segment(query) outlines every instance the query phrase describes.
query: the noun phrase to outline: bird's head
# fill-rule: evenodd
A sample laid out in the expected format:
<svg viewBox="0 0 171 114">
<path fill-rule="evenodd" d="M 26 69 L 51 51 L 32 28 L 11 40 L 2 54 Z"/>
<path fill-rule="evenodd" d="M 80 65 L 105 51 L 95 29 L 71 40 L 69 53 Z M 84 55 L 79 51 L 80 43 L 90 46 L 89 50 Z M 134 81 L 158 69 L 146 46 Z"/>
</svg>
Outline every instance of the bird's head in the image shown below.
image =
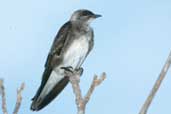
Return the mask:
<svg viewBox="0 0 171 114">
<path fill-rule="evenodd" d="M 94 13 L 90 11 L 85 9 L 80 9 L 82 10 L 78 10 L 73 13 L 70 19 L 70 21 L 79 21 L 86 24 L 90 24 L 93 20 L 99 17 L 100 17 L 102 16 L 98 14 L 94 14 Z"/>
</svg>

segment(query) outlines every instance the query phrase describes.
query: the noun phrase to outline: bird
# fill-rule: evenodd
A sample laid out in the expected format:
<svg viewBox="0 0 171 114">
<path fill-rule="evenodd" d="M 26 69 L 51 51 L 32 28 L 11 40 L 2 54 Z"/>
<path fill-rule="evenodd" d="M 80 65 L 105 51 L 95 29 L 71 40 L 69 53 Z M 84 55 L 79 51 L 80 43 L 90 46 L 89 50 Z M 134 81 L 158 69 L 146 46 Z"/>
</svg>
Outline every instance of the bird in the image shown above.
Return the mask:
<svg viewBox="0 0 171 114">
<path fill-rule="evenodd" d="M 70 69 L 77 70 L 81 72 L 80 75 L 82 75 L 83 70 L 82 65 L 86 58 L 93 48 L 94 44 L 94 34 L 93 29 L 90 25 L 90 23 L 94 20 L 99 17 L 101 17 L 101 15 L 93 13 L 92 11 L 85 9 L 79 9 L 74 12 L 71 16 L 69 20 L 60 28 L 54 40 L 51 48 L 48 54 L 47 59 L 44 66 L 45 68 L 42 77 L 41 83 L 35 95 L 32 99 L 32 101 L 30 109 L 33 111 L 38 111 L 42 109 L 46 106 L 59 95 L 60 92 L 65 88 L 69 81 L 69 76 L 68 78 L 65 74 L 65 70 Z"/>
</svg>

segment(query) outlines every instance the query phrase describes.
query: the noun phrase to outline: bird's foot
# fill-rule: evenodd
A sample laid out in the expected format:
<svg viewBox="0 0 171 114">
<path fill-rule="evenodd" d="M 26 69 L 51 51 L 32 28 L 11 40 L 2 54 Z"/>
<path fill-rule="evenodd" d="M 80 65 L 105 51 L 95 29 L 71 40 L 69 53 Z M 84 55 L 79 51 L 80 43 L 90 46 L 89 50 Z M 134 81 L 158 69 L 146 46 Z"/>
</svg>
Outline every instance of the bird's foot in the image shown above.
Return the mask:
<svg viewBox="0 0 171 114">
<path fill-rule="evenodd" d="M 72 66 L 67 66 L 69 67 L 62 67 L 60 68 L 68 72 L 73 73 L 74 73 L 74 70 Z"/>
<path fill-rule="evenodd" d="M 73 69 L 73 67 L 71 66 L 67 66 L 69 67 L 61 67 L 62 70 L 63 68 L 64 72 L 65 70 L 66 76 L 70 77 L 74 76 L 76 78 L 69 78 L 71 79 L 75 79 L 78 83 L 80 81 L 80 77 L 83 73 L 83 68 L 81 68 L 81 67 L 77 69 Z"/>
</svg>

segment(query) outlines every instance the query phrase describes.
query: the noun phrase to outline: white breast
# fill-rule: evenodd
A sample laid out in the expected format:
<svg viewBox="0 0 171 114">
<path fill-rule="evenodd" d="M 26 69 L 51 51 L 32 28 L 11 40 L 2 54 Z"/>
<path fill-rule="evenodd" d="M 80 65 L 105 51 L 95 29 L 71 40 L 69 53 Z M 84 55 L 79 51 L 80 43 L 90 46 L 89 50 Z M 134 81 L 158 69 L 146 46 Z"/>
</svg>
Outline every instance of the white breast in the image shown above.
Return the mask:
<svg viewBox="0 0 171 114">
<path fill-rule="evenodd" d="M 64 55 L 64 60 L 62 61 L 64 61 L 63 65 L 66 67 L 68 66 L 72 66 L 74 69 L 79 68 L 82 64 L 85 58 L 89 48 L 89 45 L 88 38 L 84 36 L 80 37 L 80 38 L 73 41 L 73 42 L 68 49 Z"/>
<path fill-rule="evenodd" d="M 44 98 L 54 87 L 64 76 L 64 71 L 59 68 L 62 67 L 66 67 L 71 66 L 75 69 L 79 68 L 82 64 L 84 61 L 89 48 L 89 41 L 88 43 L 89 38 L 83 36 L 78 39 L 74 41 L 73 42 L 68 49 L 64 54 L 64 56 L 63 63 L 52 71 L 52 73 L 51 73 L 49 78 L 44 88 L 41 93 L 40 98 Z"/>
</svg>

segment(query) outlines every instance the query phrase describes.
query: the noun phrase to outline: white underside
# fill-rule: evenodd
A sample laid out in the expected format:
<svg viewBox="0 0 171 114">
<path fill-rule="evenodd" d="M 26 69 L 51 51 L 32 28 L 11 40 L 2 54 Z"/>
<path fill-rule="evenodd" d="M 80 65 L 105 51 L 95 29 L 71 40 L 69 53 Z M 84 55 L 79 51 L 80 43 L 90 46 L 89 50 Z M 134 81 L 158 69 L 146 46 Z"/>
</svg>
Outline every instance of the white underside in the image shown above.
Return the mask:
<svg viewBox="0 0 171 114">
<path fill-rule="evenodd" d="M 89 47 L 88 38 L 86 37 L 82 37 L 78 39 L 73 42 L 72 44 L 65 53 L 63 63 L 59 66 L 53 70 L 44 88 L 40 95 L 41 98 L 44 98 L 54 87 L 64 76 L 64 70 L 61 69 L 61 67 L 66 67 L 71 66 L 75 69 L 79 68 L 82 64 L 87 54 Z"/>
</svg>

